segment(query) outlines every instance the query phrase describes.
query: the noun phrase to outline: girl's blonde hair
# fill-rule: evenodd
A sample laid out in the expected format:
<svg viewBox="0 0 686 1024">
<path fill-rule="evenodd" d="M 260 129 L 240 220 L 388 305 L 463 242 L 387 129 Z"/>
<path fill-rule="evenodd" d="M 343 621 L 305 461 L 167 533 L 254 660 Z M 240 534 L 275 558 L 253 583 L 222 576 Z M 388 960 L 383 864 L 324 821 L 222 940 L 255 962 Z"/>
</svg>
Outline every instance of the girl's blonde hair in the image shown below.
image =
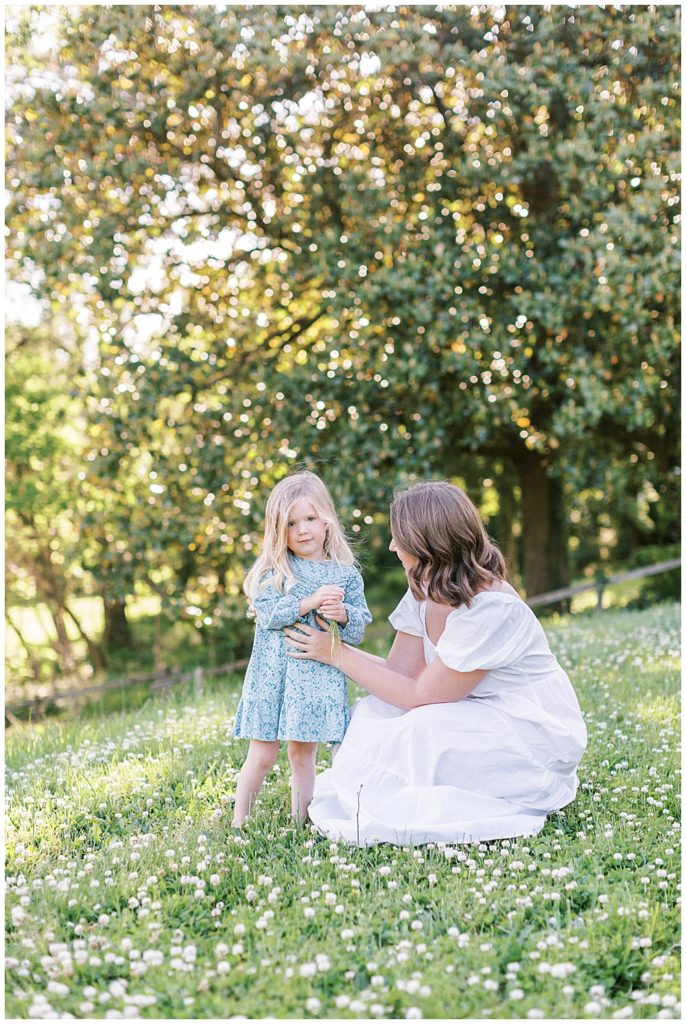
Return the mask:
<svg viewBox="0 0 686 1024">
<path fill-rule="evenodd" d="M 477 509 L 461 489 L 447 482 L 426 482 L 416 484 L 394 496 L 390 511 L 390 522 L 393 538 L 401 549 L 416 558 L 417 562 L 408 572 L 409 589 L 418 600 L 431 600 L 456 607 L 469 606 L 474 595 L 486 585 L 505 579 L 505 561 L 499 549 L 487 534 Z"/>
<path fill-rule="evenodd" d="M 303 499 L 309 500 L 326 526 L 324 549 L 326 557 L 345 565 L 353 564 L 355 559 L 337 516 L 331 496 L 323 481 L 314 473 L 303 471 L 285 477 L 275 486 L 268 499 L 265 512 L 264 537 L 261 552 L 244 580 L 244 591 L 251 603 L 263 585 L 268 582 L 274 586 L 278 592 L 284 594 L 295 579 L 288 555 L 287 534 L 289 513 L 294 504 Z"/>
</svg>

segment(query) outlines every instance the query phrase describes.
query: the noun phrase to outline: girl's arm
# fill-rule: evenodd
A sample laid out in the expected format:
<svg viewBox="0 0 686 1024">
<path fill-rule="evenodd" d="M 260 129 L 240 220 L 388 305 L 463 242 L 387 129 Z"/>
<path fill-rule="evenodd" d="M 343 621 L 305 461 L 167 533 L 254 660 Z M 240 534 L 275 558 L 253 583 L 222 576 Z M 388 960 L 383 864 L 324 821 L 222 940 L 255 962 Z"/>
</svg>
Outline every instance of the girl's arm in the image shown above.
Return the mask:
<svg viewBox="0 0 686 1024">
<path fill-rule="evenodd" d="M 354 570 L 346 581 L 345 586 L 345 596 L 342 607 L 347 615 L 347 622 L 340 627 L 340 637 L 343 642 L 357 645 L 362 642 L 366 626 L 373 620 L 366 603 L 363 581 L 360 573 Z"/>
<path fill-rule="evenodd" d="M 305 587 L 297 582 L 286 595 L 282 595 L 270 584 L 265 585 L 253 600 L 253 605 L 258 623 L 263 629 L 278 630 L 294 624 L 301 615 L 300 606 L 301 599 L 308 596 Z"/>
<path fill-rule="evenodd" d="M 374 659 L 345 645 L 340 645 L 332 654 L 330 641 L 325 633 L 302 624 L 297 630 L 290 628 L 285 630 L 288 645 L 292 647 L 289 656 L 296 658 L 306 658 L 333 665 L 373 695 L 399 708 L 409 709 L 430 704 L 456 702 L 467 696 L 487 673 L 483 669 L 464 673 L 447 668 L 439 659 L 422 669 L 417 658 L 413 665 L 409 658 L 402 661 L 402 670 L 397 670 L 381 659 Z M 420 642 L 421 638 L 411 638 Z"/>
<path fill-rule="evenodd" d="M 288 625 L 293 625 L 301 617 L 317 608 L 326 594 L 334 595 L 342 593 L 342 588 L 330 585 L 321 587 L 313 593 L 309 593 L 307 588 L 301 581 L 297 581 L 286 595 L 282 595 L 270 584 L 266 584 L 254 599 L 253 604 L 258 622 L 264 629 L 278 630 Z"/>
</svg>

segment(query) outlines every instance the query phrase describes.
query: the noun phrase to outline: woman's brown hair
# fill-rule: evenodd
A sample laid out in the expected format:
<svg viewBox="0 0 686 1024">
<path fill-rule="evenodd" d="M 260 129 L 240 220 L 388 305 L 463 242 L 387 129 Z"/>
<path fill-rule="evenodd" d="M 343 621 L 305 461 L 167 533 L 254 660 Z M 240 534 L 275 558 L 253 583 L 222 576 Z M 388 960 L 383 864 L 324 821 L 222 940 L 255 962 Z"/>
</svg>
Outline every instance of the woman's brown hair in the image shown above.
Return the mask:
<svg viewBox="0 0 686 1024">
<path fill-rule="evenodd" d="M 426 482 L 417 484 L 395 495 L 390 510 L 391 533 L 399 547 L 418 560 L 408 572 L 408 581 L 413 595 L 420 600 L 429 599 L 456 607 L 469 606 L 474 595 L 490 583 L 501 581 L 505 578 L 505 561 L 498 547 L 488 536 L 477 509 L 461 489 L 447 482 Z"/>
</svg>

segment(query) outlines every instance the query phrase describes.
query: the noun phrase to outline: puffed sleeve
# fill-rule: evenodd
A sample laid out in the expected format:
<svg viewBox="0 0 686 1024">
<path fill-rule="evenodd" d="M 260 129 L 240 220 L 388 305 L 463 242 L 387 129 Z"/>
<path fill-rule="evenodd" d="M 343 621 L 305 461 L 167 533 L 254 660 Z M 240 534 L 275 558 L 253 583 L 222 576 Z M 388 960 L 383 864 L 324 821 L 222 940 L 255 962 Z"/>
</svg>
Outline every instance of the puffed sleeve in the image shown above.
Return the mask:
<svg viewBox="0 0 686 1024">
<path fill-rule="evenodd" d="M 345 581 L 344 588 L 345 592 L 343 604 L 348 617 L 348 621 L 345 627 L 340 627 L 340 637 L 343 642 L 354 644 L 362 643 L 366 626 L 373 620 L 367 605 L 364 593 L 364 586 L 362 578 L 357 569 L 353 568 Z"/>
<path fill-rule="evenodd" d="M 269 583 L 263 584 L 253 601 L 253 605 L 258 623 L 262 628 L 276 630 L 281 629 L 296 622 L 300 616 L 299 605 L 301 598 L 308 596 L 306 585 L 297 580 L 286 595 L 282 595 Z"/>
<path fill-rule="evenodd" d="M 396 608 L 389 617 L 389 621 L 395 630 L 401 632 L 420 637 L 424 637 L 424 625 L 420 615 L 419 603 L 408 588 L 408 590 Z"/>
<path fill-rule="evenodd" d="M 520 598 L 489 595 L 483 595 L 468 608 L 460 608 L 449 615 L 442 635 L 436 647 L 436 654 L 446 666 L 457 671 L 468 672 L 480 669 L 488 671 L 516 663 L 529 651 L 535 638 L 538 622 L 528 606 Z"/>
</svg>

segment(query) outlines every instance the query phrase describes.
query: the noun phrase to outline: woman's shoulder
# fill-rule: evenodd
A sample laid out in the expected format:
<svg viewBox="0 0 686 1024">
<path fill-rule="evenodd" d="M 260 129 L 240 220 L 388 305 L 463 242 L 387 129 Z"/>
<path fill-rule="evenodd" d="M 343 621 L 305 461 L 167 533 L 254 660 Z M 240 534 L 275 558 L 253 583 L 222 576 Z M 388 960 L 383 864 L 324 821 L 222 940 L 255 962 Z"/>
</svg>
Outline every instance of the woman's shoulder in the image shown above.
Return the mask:
<svg viewBox="0 0 686 1024">
<path fill-rule="evenodd" d="M 530 608 L 513 587 L 507 585 L 503 587 L 479 591 L 472 599 L 468 605 L 462 605 L 452 610 L 446 619 L 445 628 L 447 634 L 486 630 L 491 626 L 501 629 L 510 629 L 524 623 L 538 622 Z"/>
<path fill-rule="evenodd" d="M 425 603 L 416 599 L 409 588 L 389 617 L 389 621 L 396 631 L 422 637 L 425 635 L 425 626 L 422 608 Z"/>
</svg>

